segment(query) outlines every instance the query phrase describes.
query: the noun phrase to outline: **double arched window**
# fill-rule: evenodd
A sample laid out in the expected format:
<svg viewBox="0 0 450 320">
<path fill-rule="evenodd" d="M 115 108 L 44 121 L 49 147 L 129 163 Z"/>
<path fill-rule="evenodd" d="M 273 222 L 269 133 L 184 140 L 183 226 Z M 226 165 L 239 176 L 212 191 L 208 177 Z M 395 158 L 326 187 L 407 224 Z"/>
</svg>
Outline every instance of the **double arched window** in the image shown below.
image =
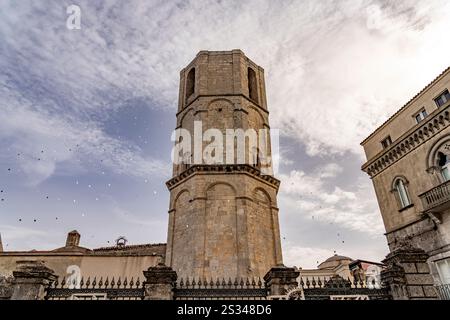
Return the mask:
<svg viewBox="0 0 450 320">
<path fill-rule="evenodd" d="M 439 139 L 428 151 L 426 167 L 427 165 L 427 172 L 433 176 L 434 183 L 444 183 L 450 180 L 450 135 L 448 134 Z"/>
<path fill-rule="evenodd" d="M 395 194 L 400 209 L 403 209 L 410 206 L 412 204 L 410 198 L 407 185 L 408 185 L 408 181 L 403 177 L 397 177 L 394 181 L 392 190 Z"/>
</svg>

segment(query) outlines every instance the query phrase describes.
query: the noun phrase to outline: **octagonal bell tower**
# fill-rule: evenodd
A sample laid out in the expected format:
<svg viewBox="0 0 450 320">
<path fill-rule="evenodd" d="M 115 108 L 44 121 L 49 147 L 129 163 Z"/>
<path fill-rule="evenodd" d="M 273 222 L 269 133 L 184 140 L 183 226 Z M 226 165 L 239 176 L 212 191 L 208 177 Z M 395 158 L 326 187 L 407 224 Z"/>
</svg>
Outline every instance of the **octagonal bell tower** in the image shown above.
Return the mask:
<svg viewBox="0 0 450 320">
<path fill-rule="evenodd" d="M 192 148 L 189 152 L 176 152 L 182 160 L 173 164 L 173 177 L 166 183 L 170 193 L 169 223 L 166 258 L 166 265 L 171 266 L 180 277 L 220 278 L 263 277 L 270 268 L 282 262 L 278 217 L 277 196 L 279 182 L 271 173 L 271 163 L 270 136 L 261 134 L 269 131 L 268 113 L 263 69 L 250 60 L 239 50 L 226 51 L 201 51 L 191 63 L 181 71 L 177 120 L 177 129 L 190 133 L 190 138 L 176 136 L 176 143 L 181 141 L 190 144 Z M 261 144 L 248 148 L 250 138 L 246 136 L 245 157 L 238 158 L 238 138 L 232 140 L 231 148 L 223 138 L 223 149 L 218 148 L 213 151 L 207 146 L 212 141 L 221 142 L 207 135 L 208 129 L 214 129 L 225 137 L 230 129 L 248 132 L 252 128 L 258 135 L 258 142 L 265 141 L 266 147 L 262 156 Z M 223 153 L 223 161 L 215 157 L 213 161 L 203 158 L 209 152 L 215 156 Z M 202 136 L 199 149 L 195 142 L 198 135 Z"/>
</svg>

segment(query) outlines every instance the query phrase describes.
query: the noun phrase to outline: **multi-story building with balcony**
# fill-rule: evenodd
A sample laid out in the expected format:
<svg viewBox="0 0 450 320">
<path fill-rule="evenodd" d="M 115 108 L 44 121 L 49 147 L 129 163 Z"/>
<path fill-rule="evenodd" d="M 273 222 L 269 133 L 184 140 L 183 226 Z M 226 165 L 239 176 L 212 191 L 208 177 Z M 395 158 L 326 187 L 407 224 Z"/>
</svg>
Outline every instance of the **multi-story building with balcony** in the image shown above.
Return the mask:
<svg viewBox="0 0 450 320">
<path fill-rule="evenodd" d="M 448 68 L 361 143 L 365 151 L 367 162 L 361 167 L 372 179 L 386 231 L 387 242 L 391 252 L 402 247 L 411 247 L 424 250 L 429 256 L 428 263 L 436 285 L 450 285 L 450 92 L 450 68 Z"/>
</svg>

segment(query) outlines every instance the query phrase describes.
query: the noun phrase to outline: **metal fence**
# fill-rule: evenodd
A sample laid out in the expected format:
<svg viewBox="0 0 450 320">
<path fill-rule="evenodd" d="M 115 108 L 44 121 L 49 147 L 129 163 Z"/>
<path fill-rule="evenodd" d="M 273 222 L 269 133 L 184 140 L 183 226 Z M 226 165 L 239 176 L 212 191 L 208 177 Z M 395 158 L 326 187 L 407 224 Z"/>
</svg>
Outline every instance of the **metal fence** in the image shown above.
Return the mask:
<svg viewBox="0 0 450 320">
<path fill-rule="evenodd" d="M 266 300 L 268 295 L 268 290 L 263 282 L 259 279 L 252 278 L 231 280 L 231 278 L 227 281 L 224 279 L 209 280 L 203 279 L 194 279 L 190 280 L 189 278 L 185 280 L 182 278 L 174 289 L 174 299 L 177 300 Z"/>
<path fill-rule="evenodd" d="M 47 288 L 46 297 L 47 300 L 142 300 L 144 297 L 144 289 L 141 280 L 132 278 L 131 280 L 118 278 L 116 281 L 113 277 L 110 281 L 107 277 L 104 281 L 102 277 L 98 281 L 95 276 L 92 281 L 90 277 L 86 280 L 82 277 L 80 281 L 74 280 L 67 282 L 65 278 L 59 283 L 57 280 L 51 287 Z"/>
<path fill-rule="evenodd" d="M 330 278 L 301 278 L 298 286 L 283 296 L 271 297 L 270 290 L 261 279 L 252 278 L 228 280 L 222 279 L 211 280 L 201 279 L 180 279 L 173 288 L 174 300 L 259 300 L 274 299 L 329 300 L 388 300 L 392 299 L 387 288 L 378 288 L 364 282 L 347 279 L 337 276 Z M 47 288 L 45 300 L 144 300 L 145 291 L 141 280 L 113 279 L 95 278 L 82 279 L 78 282 L 74 280 L 67 281 L 64 279 L 60 282 L 56 281 L 51 287 Z M 449 299 L 450 289 L 448 285 L 441 288 L 441 292 Z"/>
<path fill-rule="evenodd" d="M 300 285 L 303 291 L 303 299 L 308 300 L 391 300 L 392 296 L 387 288 L 378 287 L 375 283 L 367 283 L 359 279 L 345 279 L 339 276 L 335 276 L 330 278 L 322 278 L 318 277 L 306 278 L 301 278 Z"/>
</svg>

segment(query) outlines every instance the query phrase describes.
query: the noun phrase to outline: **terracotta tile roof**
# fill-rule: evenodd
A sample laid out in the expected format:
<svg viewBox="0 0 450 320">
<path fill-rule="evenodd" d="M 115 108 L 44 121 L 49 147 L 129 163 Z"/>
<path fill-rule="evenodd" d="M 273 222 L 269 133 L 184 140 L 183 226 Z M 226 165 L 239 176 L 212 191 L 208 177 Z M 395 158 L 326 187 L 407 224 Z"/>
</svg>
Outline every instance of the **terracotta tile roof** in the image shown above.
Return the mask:
<svg viewBox="0 0 450 320">
<path fill-rule="evenodd" d="M 446 69 L 432 81 L 426 86 L 418 93 L 412 98 L 402 107 L 390 117 L 383 123 L 376 128 L 371 134 L 360 143 L 360 145 L 363 145 L 369 139 L 377 133 L 383 126 L 389 122 L 408 106 L 418 97 L 422 94 L 432 86 L 439 80 L 448 72 L 450 71 L 450 67 Z"/>
</svg>

